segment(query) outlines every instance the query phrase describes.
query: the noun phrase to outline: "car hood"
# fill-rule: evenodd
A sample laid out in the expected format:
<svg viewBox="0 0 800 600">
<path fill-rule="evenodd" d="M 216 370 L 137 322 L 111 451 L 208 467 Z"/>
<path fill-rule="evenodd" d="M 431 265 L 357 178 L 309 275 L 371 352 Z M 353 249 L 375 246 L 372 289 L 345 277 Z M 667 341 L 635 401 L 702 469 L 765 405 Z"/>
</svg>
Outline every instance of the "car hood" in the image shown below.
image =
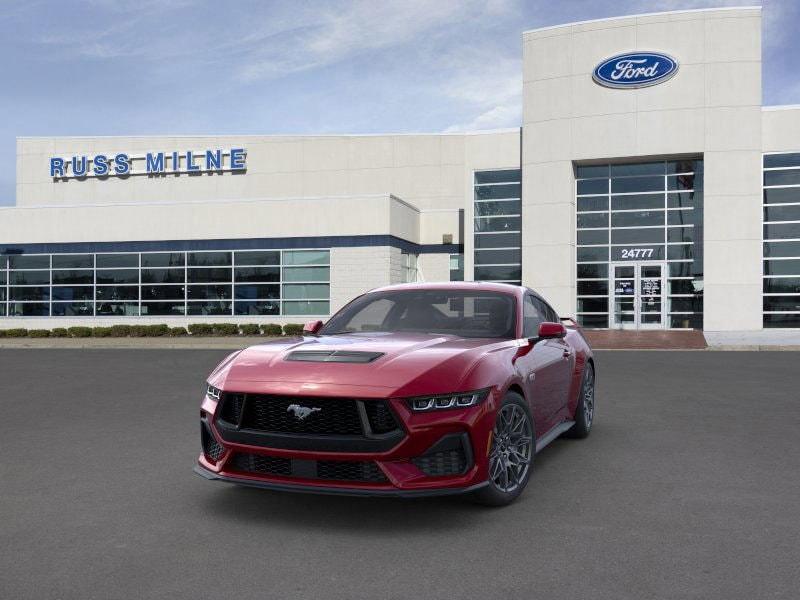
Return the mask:
<svg viewBox="0 0 800 600">
<path fill-rule="evenodd" d="M 416 395 L 466 391 L 461 387 L 472 369 L 485 355 L 515 346 L 515 340 L 468 339 L 445 335 L 401 334 L 375 332 L 285 339 L 250 347 L 224 361 L 209 379 L 210 383 L 225 390 L 258 393 L 321 395 L 359 394 L 363 396 Z M 341 352 L 349 360 L 372 359 L 367 362 L 342 362 Z"/>
</svg>

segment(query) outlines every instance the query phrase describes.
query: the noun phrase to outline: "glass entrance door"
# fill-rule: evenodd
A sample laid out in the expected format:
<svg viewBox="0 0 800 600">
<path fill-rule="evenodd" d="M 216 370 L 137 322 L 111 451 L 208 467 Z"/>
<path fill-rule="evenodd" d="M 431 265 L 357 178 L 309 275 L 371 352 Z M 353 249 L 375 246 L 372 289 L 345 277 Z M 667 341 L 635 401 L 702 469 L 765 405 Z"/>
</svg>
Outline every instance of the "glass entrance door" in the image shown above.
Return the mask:
<svg viewBox="0 0 800 600">
<path fill-rule="evenodd" d="M 660 329 L 666 326 L 664 311 L 665 305 L 663 295 L 666 270 L 666 262 L 626 262 L 624 263 L 612 263 L 612 285 L 610 290 L 611 324 L 612 328 L 631 329 Z"/>
</svg>

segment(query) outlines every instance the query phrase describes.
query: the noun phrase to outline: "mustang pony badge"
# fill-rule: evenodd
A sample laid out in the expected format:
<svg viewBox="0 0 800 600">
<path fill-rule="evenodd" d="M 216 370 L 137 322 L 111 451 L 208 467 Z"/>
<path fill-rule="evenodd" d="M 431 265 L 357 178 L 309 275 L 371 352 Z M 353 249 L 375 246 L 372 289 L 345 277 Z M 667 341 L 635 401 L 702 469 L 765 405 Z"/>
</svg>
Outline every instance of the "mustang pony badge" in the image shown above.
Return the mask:
<svg viewBox="0 0 800 600">
<path fill-rule="evenodd" d="M 287 412 L 293 413 L 296 418 L 300 420 L 304 420 L 313 413 L 321 411 L 323 409 L 316 407 L 307 407 L 296 404 L 292 404 L 287 407 Z"/>
</svg>

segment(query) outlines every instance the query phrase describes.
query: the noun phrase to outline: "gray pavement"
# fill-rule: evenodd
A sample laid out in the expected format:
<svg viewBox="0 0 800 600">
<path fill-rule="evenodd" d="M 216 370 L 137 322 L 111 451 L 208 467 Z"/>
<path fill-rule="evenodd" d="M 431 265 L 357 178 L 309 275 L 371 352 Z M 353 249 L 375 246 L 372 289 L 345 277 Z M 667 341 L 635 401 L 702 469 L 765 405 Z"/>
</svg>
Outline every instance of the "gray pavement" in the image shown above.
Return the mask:
<svg viewBox="0 0 800 600">
<path fill-rule="evenodd" d="M 398 500 L 292 495 L 240 488 L 199 479 L 190 472 L 199 445 L 198 408 L 205 374 L 227 353 L 223 350 L 68 350 L 0 349 L 0 599 L 244 598 L 440 598 L 557 599 L 798 598 L 798 538 L 800 534 L 800 394 L 795 383 L 799 362 L 796 352 L 603 352 L 598 354 L 598 412 L 595 430 L 586 441 L 558 440 L 538 456 L 532 485 L 514 506 L 491 510 L 456 499 Z"/>
</svg>

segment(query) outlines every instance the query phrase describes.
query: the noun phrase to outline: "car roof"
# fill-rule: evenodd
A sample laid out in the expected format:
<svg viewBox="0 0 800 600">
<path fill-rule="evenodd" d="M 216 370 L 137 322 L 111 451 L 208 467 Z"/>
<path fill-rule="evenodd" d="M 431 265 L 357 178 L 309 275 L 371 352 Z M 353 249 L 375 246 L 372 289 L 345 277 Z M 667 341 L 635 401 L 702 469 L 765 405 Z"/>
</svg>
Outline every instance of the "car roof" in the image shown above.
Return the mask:
<svg viewBox="0 0 800 600">
<path fill-rule="evenodd" d="M 401 284 L 395 284 L 372 289 L 369 293 L 376 292 L 410 290 L 459 290 L 482 291 L 490 291 L 516 295 L 524 293 L 527 289 L 517 285 L 504 283 L 464 281 L 456 282 L 407 283 Z"/>
</svg>

